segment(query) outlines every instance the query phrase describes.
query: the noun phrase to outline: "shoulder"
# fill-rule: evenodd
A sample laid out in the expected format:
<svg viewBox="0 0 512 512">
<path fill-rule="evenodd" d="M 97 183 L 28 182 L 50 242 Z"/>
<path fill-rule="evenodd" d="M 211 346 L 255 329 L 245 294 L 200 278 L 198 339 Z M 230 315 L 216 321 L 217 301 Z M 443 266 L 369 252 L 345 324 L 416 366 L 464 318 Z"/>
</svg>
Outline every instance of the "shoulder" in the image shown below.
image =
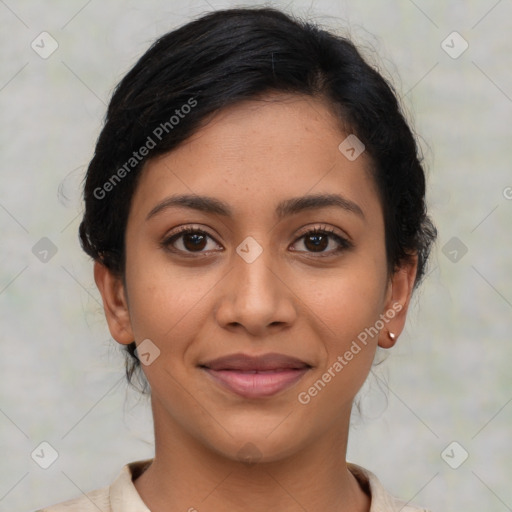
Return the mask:
<svg viewBox="0 0 512 512">
<path fill-rule="evenodd" d="M 371 496 L 371 505 L 370 512 L 430 512 L 429 510 L 399 499 L 391 495 L 383 486 L 375 474 L 368 470 L 362 467 L 352 463 L 347 463 L 347 467 L 356 478 L 363 489 L 367 489 Z"/>
<path fill-rule="evenodd" d="M 98 512 L 98 509 L 104 512 L 111 512 L 109 494 L 110 496 L 109 486 L 95 490 L 80 497 L 73 499 L 45 508 L 41 509 L 35 512 Z"/>
<path fill-rule="evenodd" d="M 138 493 L 133 482 L 151 463 L 152 459 L 133 462 L 125 465 L 111 485 L 90 492 L 81 496 L 52 506 L 37 510 L 37 512 L 126 512 L 128 509 L 135 512 L 149 512 Z"/>
</svg>

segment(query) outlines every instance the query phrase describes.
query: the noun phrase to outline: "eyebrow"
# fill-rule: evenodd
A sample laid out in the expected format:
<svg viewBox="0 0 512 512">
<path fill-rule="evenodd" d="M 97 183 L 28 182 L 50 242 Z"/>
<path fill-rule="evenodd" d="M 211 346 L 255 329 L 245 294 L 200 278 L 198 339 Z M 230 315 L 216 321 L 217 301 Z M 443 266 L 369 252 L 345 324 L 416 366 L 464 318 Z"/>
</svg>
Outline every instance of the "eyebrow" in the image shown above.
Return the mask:
<svg viewBox="0 0 512 512">
<path fill-rule="evenodd" d="M 330 207 L 338 207 L 348 212 L 353 213 L 364 219 L 365 217 L 361 207 L 356 203 L 338 194 L 316 194 L 282 200 L 276 207 L 276 215 L 278 220 L 308 210 Z M 197 210 L 202 212 L 220 215 L 229 218 L 234 218 L 233 212 L 228 204 L 213 197 L 189 194 L 171 196 L 158 203 L 149 213 L 145 219 L 148 220 L 159 213 L 170 208 L 187 208 Z"/>
</svg>

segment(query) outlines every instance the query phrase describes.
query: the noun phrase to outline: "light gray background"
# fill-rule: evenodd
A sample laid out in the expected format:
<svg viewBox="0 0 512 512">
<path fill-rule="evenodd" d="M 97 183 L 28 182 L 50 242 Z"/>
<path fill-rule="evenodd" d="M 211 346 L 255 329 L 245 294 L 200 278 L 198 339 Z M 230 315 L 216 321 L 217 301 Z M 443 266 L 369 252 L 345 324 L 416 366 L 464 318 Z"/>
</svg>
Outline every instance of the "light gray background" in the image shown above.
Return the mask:
<svg viewBox="0 0 512 512">
<path fill-rule="evenodd" d="M 363 399 L 363 418 L 355 417 L 347 458 L 374 471 L 392 493 L 438 511 L 512 511 L 511 462 L 512 378 L 511 374 L 512 282 L 512 178 L 510 153 L 512 109 L 512 1 L 487 0 L 460 2 L 410 0 L 326 1 L 273 3 L 351 35 L 396 86 L 421 138 L 428 170 L 430 211 L 439 229 L 439 241 L 432 258 L 429 277 L 416 296 L 406 330 L 377 375 L 388 382 L 387 402 L 375 379 L 369 381 L 370 395 Z M 90 159 L 112 88 L 158 36 L 211 9 L 237 5 L 219 0 L 187 2 L 151 1 L 24 1 L 0 0 L 0 110 L 1 114 L 0 205 L 0 342 L 0 511 L 30 511 L 110 483 L 126 462 L 152 456 L 152 428 L 149 408 L 123 381 L 123 358 L 108 332 L 92 276 L 92 264 L 79 248 L 77 233 L 80 216 L 80 180 Z M 46 471 L 36 464 L 30 454 L 44 440 L 58 450 L 59 458 Z M 48 31 L 60 46 L 49 58 L 43 60 L 30 46 L 42 31 Z M 455 30 L 470 44 L 459 58 L 451 58 L 440 45 Z M 33 255 L 32 247 L 43 237 L 48 237 L 59 250 L 46 264 Z M 455 470 L 440 455 L 453 440 L 459 443 L 449 458 L 453 465 L 466 450 L 470 457 Z M 457 50 L 461 45 L 451 36 L 446 43 Z"/>
</svg>

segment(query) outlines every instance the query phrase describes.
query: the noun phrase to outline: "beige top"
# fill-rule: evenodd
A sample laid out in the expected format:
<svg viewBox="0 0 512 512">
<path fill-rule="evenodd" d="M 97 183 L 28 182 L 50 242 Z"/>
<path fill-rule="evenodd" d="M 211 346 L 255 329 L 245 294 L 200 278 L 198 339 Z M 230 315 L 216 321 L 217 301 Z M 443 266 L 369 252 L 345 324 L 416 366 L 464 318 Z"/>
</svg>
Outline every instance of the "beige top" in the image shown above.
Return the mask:
<svg viewBox="0 0 512 512">
<path fill-rule="evenodd" d="M 150 512 L 138 493 L 133 482 L 149 465 L 152 459 L 138 461 L 125 465 L 118 476 L 111 485 L 91 492 L 78 498 L 36 511 L 39 512 Z M 355 464 L 347 463 L 348 468 L 362 486 L 371 496 L 371 505 L 370 512 L 430 512 L 426 509 L 417 507 L 392 497 L 385 489 L 373 473 Z"/>
</svg>

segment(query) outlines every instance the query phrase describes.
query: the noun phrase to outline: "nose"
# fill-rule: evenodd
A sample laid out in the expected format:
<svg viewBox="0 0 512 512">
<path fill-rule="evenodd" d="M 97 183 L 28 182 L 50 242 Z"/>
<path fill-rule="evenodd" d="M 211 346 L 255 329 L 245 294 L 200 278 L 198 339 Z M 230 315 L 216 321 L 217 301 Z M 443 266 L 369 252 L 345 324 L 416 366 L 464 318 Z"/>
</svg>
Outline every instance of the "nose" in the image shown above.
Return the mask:
<svg viewBox="0 0 512 512">
<path fill-rule="evenodd" d="M 259 256 L 253 261 L 245 259 L 237 253 L 233 254 L 232 268 L 223 281 L 224 285 L 220 289 L 220 293 L 216 310 L 216 320 L 225 329 L 231 330 L 244 329 L 250 334 L 257 337 L 261 337 L 292 325 L 297 317 L 296 295 L 294 293 L 290 275 L 286 275 L 283 271 L 284 266 L 267 250 L 263 250 Z"/>
</svg>

